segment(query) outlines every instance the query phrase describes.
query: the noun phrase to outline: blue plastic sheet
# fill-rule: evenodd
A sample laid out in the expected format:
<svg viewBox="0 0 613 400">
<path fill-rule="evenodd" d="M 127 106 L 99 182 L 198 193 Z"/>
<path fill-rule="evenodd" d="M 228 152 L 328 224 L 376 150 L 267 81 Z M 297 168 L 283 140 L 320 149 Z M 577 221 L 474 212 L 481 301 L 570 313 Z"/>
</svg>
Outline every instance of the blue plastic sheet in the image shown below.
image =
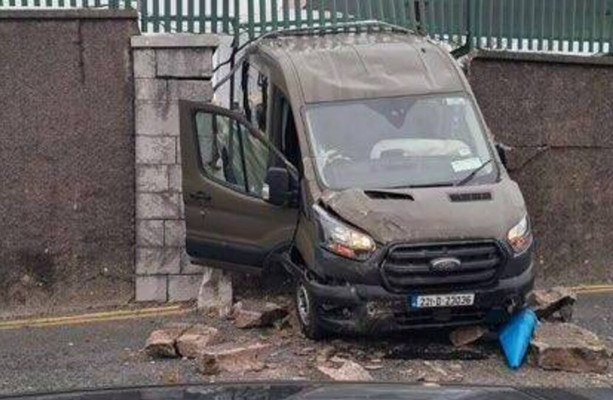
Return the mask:
<svg viewBox="0 0 613 400">
<path fill-rule="evenodd" d="M 538 321 L 537 317 L 533 311 L 529 309 L 524 309 L 513 316 L 506 325 L 501 328 L 499 332 L 499 341 L 508 364 L 510 368 L 515 369 L 519 368 L 522 364 L 527 353 L 530 342 L 535 330 Z"/>
</svg>

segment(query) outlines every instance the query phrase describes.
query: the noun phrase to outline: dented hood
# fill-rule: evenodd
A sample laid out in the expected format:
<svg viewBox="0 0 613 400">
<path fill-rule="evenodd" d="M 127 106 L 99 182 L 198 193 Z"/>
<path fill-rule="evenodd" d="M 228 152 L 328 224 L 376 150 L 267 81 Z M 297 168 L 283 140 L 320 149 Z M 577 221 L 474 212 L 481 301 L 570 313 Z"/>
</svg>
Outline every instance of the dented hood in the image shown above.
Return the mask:
<svg viewBox="0 0 613 400">
<path fill-rule="evenodd" d="M 324 205 L 345 221 L 369 234 L 379 243 L 400 242 L 414 242 L 440 240 L 483 239 L 501 239 L 506 237 L 507 233 L 526 213 L 524 199 L 516 183 L 506 177 L 500 182 L 489 185 L 458 187 L 428 188 L 393 190 L 372 190 L 350 189 L 342 191 L 329 191 L 324 193 L 321 199 Z"/>
</svg>

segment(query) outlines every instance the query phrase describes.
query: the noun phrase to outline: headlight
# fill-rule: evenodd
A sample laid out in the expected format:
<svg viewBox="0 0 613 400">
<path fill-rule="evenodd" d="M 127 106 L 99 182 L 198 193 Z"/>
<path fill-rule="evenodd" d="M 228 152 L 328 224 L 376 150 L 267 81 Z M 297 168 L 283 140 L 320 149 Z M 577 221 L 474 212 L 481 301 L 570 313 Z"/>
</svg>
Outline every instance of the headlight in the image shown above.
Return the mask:
<svg viewBox="0 0 613 400">
<path fill-rule="evenodd" d="M 349 258 L 359 260 L 364 260 L 370 257 L 376 249 L 376 245 L 373 239 L 369 236 L 337 220 L 316 204 L 313 208 L 318 217 L 323 233 L 323 239 L 322 246 L 328 250 L 338 255 Z"/>
<path fill-rule="evenodd" d="M 527 216 L 524 216 L 519 223 L 509 230 L 507 237 L 508 242 L 513 249 L 515 253 L 521 253 L 525 251 L 529 248 L 532 243 L 533 239 L 529 219 Z"/>
</svg>

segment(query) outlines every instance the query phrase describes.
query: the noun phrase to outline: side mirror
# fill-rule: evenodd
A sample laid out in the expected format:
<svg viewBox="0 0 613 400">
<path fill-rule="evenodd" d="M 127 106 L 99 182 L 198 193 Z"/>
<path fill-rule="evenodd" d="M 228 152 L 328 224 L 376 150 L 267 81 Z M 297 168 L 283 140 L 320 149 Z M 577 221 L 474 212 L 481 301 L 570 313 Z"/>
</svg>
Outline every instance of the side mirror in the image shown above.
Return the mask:
<svg viewBox="0 0 613 400">
<path fill-rule="evenodd" d="M 263 196 L 265 200 L 274 205 L 282 206 L 288 203 L 290 192 L 290 177 L 286 168 L 276 167 L 272 167 L 267 170 L 266 183 L 268 186 L 268 193 Z"/>
<path fill-rule="evenodd" d="M 501 161 L 505 168 L 507 167 L 507 157 L 506 150 L 504 145 L 500 143 L 495 143 L 495 147 Z"/>
</svg>

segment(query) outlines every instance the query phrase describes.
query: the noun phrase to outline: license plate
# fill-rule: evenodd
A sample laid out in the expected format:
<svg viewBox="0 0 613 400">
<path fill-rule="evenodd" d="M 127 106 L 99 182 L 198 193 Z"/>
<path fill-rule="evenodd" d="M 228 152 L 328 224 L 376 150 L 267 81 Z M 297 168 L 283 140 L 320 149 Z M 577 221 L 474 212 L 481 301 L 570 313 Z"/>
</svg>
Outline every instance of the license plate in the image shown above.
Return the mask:
<svg viewBox="0 0 613 400">
<path fill-rule="evenodd" d="M 466 293 L 464 294 L 456 294 L 436 295 L 414 296 L 410 297 L 410 303 L 412 308 L 425 308 L 448 307 L 460 307 L 473 305 L 475 296 L 474 293 Z"/>
</svg>

